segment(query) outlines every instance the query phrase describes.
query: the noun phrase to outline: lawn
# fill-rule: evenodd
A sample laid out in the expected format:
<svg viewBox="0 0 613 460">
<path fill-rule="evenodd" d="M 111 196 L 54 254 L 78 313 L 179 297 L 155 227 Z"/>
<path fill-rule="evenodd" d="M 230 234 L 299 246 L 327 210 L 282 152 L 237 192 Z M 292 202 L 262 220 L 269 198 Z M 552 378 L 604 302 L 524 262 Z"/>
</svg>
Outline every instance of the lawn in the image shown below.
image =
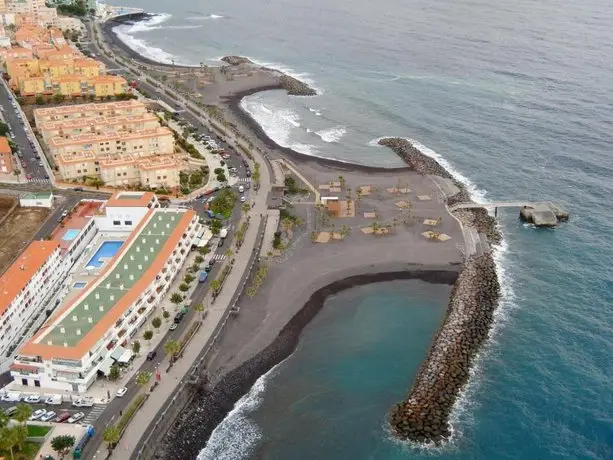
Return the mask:
<svg viewBox="0 0 613 460">
<path fill-rule="evenodd" d="M 35 425 L 27 425 L 28 436 L 31 437 L 43 437 L 51 430 L 51 426 Z"/>
<path fill-rule="evenodd" d="M 15 458 L 21 458 L 29 460 L 33 460 L 37 458 L 37 454 L 41 447 L 41 444 L 33 442 L 26 441 L 23 450 L 19 452 L 15 447 L 14 452 Z M 11 459 L 10 451 L 5 451 L 0 448 L 0 458 Z"/>
</svg>

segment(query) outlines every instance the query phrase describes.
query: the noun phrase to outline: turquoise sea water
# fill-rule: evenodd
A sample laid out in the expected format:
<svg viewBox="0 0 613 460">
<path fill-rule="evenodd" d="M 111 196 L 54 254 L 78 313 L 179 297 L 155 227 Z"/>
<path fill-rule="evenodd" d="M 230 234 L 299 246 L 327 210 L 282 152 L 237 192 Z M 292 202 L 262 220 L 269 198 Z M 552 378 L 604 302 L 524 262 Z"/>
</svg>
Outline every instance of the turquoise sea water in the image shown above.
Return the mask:
<svg viewBox="0 0 613 460">
<path fill-rule="evenodd" d="M 572 212 L 572 220 L 558 229 L 539 231 L 521 224 L 513 211 L 499 216 L 506 243 L 497 256 L 504 294 L 492 340 L 482 354 L 469 388 L 454 416 L 455 444 L 428 456 L 437 458 L 482 459 L 613 458 L 613 276 L 612 213 L 613 78 L 612 44 L 613 4 L 601 1 L 539 0 L 498 1 L 486 0 L 388 0 L 381 2 L 328 0 L 256 2 L 211 0 L 204 5 L 190 0 L 130 0 L 131 5 L 166 14 L 147 24 L 123 28 L 125 39 L 151 56 L 197 64 L 227 54 L 240 54 L 288 69 L 311 81 L 322 93 L 314 98 L 290 98 L 279 92 L 252 95 L 243 104 L 276 141 L 306 153 L 376 164 L 399 164 L 389 151 L 372 145 L 379 136 L 396 135 L 414 139 L 468 184 L 477 200 L 525 199 L 558 201 Z M 300 425 L 292 426 L 293 418 L 283 418 L 283 438 L 262 437 L 280 414 L 265 416 L 275 405 L 266 396 L 297 404 L 301 380 L 294 375 L 304 371 L 315 384 L 311 370 L 327 366 L 329 355 L 296 369 L 289 362 L 260 383 L 261 399 L 246 402 L 261 427 L 254 431 L 227 430 L 227 441 L 239 445 L 262 439 L 251 455 L 268 455 L 272 458 L 349 458 L 349 452 L 359 452 L 355 458 L 416 458 L 427 454 L 388 445 L 384 434 L 376 431 L 383 416 L 353 426 L 351 432 L 319 430 L 310 422 L 309 443 L 301 439 Z M 382 376 L 386 387 L 361 388 L 365 397 L 393 399 L 407 390 L 407 378 L 418 365 L 407 360 L 404 378 L 392 370 Z M 337 406 L 300 401 L 299 408 L 325 427 L 328 420 L 341 416 Z M 371 344 L 385 354 L 400 339 L 409 350 L 418 345 L 413 337 L 394 336 L 392 323 L 389 338 Z M 363 360 L 363 375 L 382 374 L 379 358 Z M 326 445 L 348 446 L 339 440 L 351 440 L 348 452 L 329 456 Z M 382 287 L 369 306 L 394 302 Z M 346 321 L 338 320 L 338 336 L 342 338 Z M 356 344 L 369 329 L 354 333 Z M 289 447 L 302 443 L 304 450 L 297 453 Z M 397 294 L 410 304 L 411 293 Z M 277 380 L 287 383 L 275 391 Z"/>
</svg>

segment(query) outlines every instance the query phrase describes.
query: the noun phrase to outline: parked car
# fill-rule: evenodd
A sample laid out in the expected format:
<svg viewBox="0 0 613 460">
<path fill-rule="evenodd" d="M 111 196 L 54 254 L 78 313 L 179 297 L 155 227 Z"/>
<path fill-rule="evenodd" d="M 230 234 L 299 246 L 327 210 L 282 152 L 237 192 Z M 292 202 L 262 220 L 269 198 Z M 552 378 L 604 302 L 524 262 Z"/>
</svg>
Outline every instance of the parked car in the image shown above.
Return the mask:
<svg viewBox="0 0 613 460">
<path fill-rule="evenodd" d="M 14 393 L 6 393 L 6 394 L 2 396 L 1 400 L 5 402 L 19 402 L 21 399 L 21 395 L 20 393 L 16 393 L 12 392 Z"/>
<path fill-rule="evenodd" d="M 215 263 L 215 259 L 211 259 L 208 263 L 210 267 L 211 266 L 212 267 Z"/>
<path fill-rule="evenodd" d="M 94 404 L 92 399 L 88 398 L 80 398 L 76 400 L 71 404 L 75 407 L 93 407 Z"/>
<path fill-rule="evenodd" d="M 84 190 L 83 187 L 74 187 L 73 190 L 76 191 L 80 191 L 82 192 Z"/>
<path fill-rule="evenodd" d="M 127 393 L 128 389 L 125 387 L 121 387 L 123 388 L 119 388 L 116 393 L 116 397 L 122 397 Z"/>
<path fill-rule="evenodd" d="M 54 421 L 57 423 L 61 423 L 65 422 L 71 418 L 71 416 L 70 412 L 64 411 L 57 416 Z"/>
<path fill-rule="evenodd" d="M 204 269 L 204 271 L 208 273 L 209 272 L 210 272 L 212 268 L 210 264 L 207 264 Z"/>
<path fill-rule="evenodd" d="M 242 185 L 240 185 L 238 189 L 239 193 L 243 193 L 244 191 L 244 186 Z"/>
<path fill-rule="evenodd" d="M 35 404 L 36 403 L 40 403 L 41 399 L 40 395 L 28 395 L 24 400 L 24 402 L 29 403 Z"/>
<path fill-rule="evenodd" d="M 44 403 L 48 405 L 61 405 L 62 403 L 62 399 L 61 397 L 53 396 L 46 399 L 45 399 Z"/>
<path fill-rule="evenodd" d="M 44 409 L 36 409 L 38 410 L 34 411 L 30 417 L 30 420 L 35 421 L 33 420 L 37 420 L 44 416 L 46 414 L 46 410 Z"/>
<path fill-rule="evenodd" d="M 155 357 L 157 353 L 155 350 L 153 350 L 148 352 L 146 358 L 148 361 L 152 361 Z"/>
<path fill-rule="evenodd" d="M 56 418 L 56 412 L 52 411 L 48 411 L 40 417 L 40 421 L 44 421 L 46 422 L 52 420 L 55 416 Z"/>
<path fill-rule="evenodd" d="M 169 330 L 172 331 L 173 331 L 177 329 L 178 325 L 179 324 L 174 322 L 170 325 Z"/>
<path fill-rule="evenodd" d="M 69 418 L 68 418 L 67 422 L 70 423 L 74 423 L 84 418 L 85 416 L 86 415 L 82 412 L 77 412 Z"/>
<path fill-rule="evenodd" d="M 181 311 L 179 311 L 175 316 L 173 322 L 176 324 L 180 323 L 184 316 L 184 313 Z"/>
<path fill-rule="evenodd" d="M 250 170 L 248 168 L 246 171 L 246 175 L 247 177 L 251 177 L 252 174 Z"/>
<path fill-rule="evenodd" d="M 243 204 L 246 200 L 246 197 L 244 195 L 240 197 L 241 204 L 242 202 Z"/>
<path fill-rule="evenodd" d="M 18 410 L 17 406 L 13 406 L 6 409 L 5 409 L 4 413 L 8 416 L 10 416 L 14 414 Z"/>
<path fill-rule="evenodd" d="M 43 167 L 44 166 L 42 161 L 39 161 L 38 165 L 41 167 Z"/>
</svg>

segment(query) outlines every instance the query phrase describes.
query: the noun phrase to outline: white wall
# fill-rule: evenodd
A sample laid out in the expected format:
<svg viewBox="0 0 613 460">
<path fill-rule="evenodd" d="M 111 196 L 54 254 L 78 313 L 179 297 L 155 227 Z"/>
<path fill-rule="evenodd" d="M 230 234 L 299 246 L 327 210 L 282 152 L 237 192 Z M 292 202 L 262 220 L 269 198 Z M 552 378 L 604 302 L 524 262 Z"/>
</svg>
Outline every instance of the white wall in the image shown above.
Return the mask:
<svg viewBox="0 0 613 460">
<path fill-rule="evenodd" d="M 95 216 L 96 225 L 100 231 L 130 231 L 134 229 L 150 209 L 146 207 L 105 207 L 105 216 Z M 125 223 L 129 221 L 129 225 Z"/>
</svg>

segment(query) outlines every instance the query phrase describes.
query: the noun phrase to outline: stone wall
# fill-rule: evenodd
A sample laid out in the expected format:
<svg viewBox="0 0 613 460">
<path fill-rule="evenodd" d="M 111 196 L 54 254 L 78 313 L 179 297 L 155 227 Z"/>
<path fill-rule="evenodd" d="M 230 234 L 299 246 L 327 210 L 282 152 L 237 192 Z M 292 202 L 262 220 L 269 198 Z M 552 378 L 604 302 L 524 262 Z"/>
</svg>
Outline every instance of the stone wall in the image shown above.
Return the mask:
<svg viewBox="0 0 613 460">
<path fill-rule="evenodd" d="M 468 380 L 470 368 L 478 351 L 488 336 L 493 319 L 493 315 L 498 303 L 500 290 L 494 262 L 490 253 L 466 262 L 453 290 L 445 319 L 433 342 L 426 360 L 420 370 L 413 386 L 405 400 L 392 408 L 389 415 L 389 420 L 392 430 L 398 437 L 420 443 L 432 442 L 438 443 L 451 436 L 449 417 L 455 400 Z"/>
</svg>

